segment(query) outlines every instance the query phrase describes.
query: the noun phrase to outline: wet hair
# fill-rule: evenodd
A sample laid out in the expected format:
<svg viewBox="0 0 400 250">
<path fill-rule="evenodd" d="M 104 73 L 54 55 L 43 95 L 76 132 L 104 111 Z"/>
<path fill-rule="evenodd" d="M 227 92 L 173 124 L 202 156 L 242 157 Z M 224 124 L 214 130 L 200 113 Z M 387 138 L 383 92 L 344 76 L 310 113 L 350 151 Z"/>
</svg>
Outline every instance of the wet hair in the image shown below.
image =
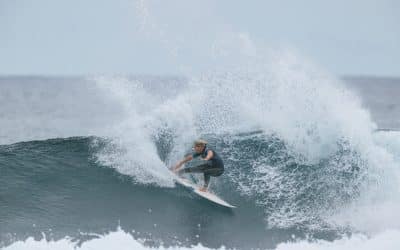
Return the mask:
<svg viewBox="0 0 400 250">
<path fill-rule="evenodd" d="M 206 146 L 207 145 L 207 141 L 202 139 L 198 139 L 194 141 L 194 145 L 197 146 L 197 145 Z"/>
</svg>

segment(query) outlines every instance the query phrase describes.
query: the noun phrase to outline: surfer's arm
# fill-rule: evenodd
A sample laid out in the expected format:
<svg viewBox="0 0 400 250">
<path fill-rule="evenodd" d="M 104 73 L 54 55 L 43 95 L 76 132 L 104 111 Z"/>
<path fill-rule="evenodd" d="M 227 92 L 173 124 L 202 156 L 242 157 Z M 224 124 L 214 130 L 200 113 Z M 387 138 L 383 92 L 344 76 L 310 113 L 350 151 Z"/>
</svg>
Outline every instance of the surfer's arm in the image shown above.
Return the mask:
<svg viewBox="0 0 400 250">
<path fill-rule="evenodd" d="M 213 151 L 212 150 L 208 150 L 207 155 L 205 158 L 202 159 L 206 160 L 210 160 L 214 155 Z"/>
<path fill-rule="evenodd" d="M 182 165 L 189 161 L 190 161 L 194 158 L 193 157 L 192 155 L 189 155 L 187 156 L 182 160 L 177 163 L 173 168 L 174 171 L 180 168 L 181 166 L 182 168 Z"/>
</svg>

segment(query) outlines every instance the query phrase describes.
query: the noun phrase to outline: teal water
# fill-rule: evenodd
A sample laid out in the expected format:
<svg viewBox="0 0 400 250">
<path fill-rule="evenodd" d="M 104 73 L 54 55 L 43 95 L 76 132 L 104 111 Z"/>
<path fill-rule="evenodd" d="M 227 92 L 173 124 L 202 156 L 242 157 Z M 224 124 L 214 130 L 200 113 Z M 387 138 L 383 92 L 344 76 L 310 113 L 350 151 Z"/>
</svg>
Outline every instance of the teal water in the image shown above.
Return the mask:
<svg viewBox="0 0 400 250">
<path fill-rule="evenodd" d="M 93 140 L 100 140 L 92 137 L 78 137 L 26 142 L 1 146 L 1 178 L 0 233 L 3 244 L 30 236 L 41 237 L 43 232 L 50 238 L 59 239 L 68 235 L 80 240 L 88 239 L 81 232 L 103 233 L 111 231 L 120 225 L 122 229 L 133 233 L 136 237 L 145 238 L 149 245 L 172 245 L 176 244 L 191 245 L 199 243 L 209 247 L 219 247 L 223 245 L 230 247 L 249 248 L 273 247 L 280 242 L 290 240 L 292 236 L 301 237 L 312 235 L 317 238 L 330 239 L 340 233 L 344 233 L 343 229 L 324 226 L 316 230 L 310 229 L 309 224 L 324 223 L 321 219 L 306 212 L 304 220 L 284 228 L 269 226 L 265 219 L 276 211 L 285 208 L 291 200 L 283 195 L 277 198 L 276 194 L 262 193 L 244 197 L 235 186 L 237 180 L 233 176 L 245 176 L 241 182 L 259 177 L 251 173 L 251 162 L 261 160 L 287 175 L 288 181 L 294 181 L 300 186 L 305 180 L 320 179 L 301 191 L 295 201 L 302 204 L 297 208 L 300 215 L 309 208 L 328 209 L 333 203 L 344 202 L 357 194 L 357 187 L 352 187 L 360 175 L 358 169 L 348 169 L 344 171 L 336 171 L 336 183 L 321 183 L 321 178 L 334 172 L 322 168 L 330 166 L 324 163 L 314 166 L 296 165 L 284 149 L 284 145 L 273 138 L 260 138 L 260 134 L 256 133 L 241 135 L 230 144 L 218 145 L 222 149 L 222 156 L 227 159 L 229 153 L 248 152 L 238 162 L 226 160 L 227 173 L 218 179 L 218 186 L 213 189 L 239 208 L 232 210 L 217 206 L 178 186 L 169 188 L 137 184 L 133 179 L 97 162 L 95 155 L 101 146 L 93 144 Z M 347 188 L 354 189 L 351 193 L 345 193 L 339 189 L 344 183 L 348 183 Z M 330 196 L 332 192 L 342 195 L 334 198 Z M 326 192 L 323 196 L 318 195 L 320 191 Z"/>
</svg>

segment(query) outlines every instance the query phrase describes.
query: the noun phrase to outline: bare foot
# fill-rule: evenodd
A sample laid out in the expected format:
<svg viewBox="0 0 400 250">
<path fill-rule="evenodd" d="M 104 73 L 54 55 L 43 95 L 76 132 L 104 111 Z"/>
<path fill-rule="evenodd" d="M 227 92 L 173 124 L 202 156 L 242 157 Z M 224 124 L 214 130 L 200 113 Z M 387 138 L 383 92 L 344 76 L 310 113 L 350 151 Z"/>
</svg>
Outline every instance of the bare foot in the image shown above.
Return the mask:
<svg viewBox="0 0 400 250">
<path fill-rule="evenodd" d="M 203 188 L 198 189 L 203 192 L 207 192 L 207 188 L 205 187 L 201 187 Z"/>
</svg>

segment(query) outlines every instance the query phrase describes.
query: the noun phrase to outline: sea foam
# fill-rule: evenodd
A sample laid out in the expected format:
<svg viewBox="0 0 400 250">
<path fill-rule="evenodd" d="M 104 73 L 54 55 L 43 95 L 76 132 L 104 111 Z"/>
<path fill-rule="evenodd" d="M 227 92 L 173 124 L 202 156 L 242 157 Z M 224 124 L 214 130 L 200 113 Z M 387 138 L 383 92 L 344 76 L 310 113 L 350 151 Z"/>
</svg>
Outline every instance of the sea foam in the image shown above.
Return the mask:
<svg viewBox="0 0 400 250">
<path fill-rule="evenodd" d="M 37 249 L 44 250 L 87 250 L 92 249 L 101 250 L 118 249 L 122 250 L 127 249 L 148 250 L 146 249 L 163 250 L 203 250 L 210 249 L 200 244 L 188 247 L 177 246 L 169 247 L 162 246 L 154 247 L 145 246 L 141 241 L 133 238 L 131 234 L 119 230 L 85 242 L 80 245 L 78 245 L 68 238 L 66 238 L 56 241 L 48 241 L 45 239 L 39 240 L 35 240 L 31 237 L 23 241 L 18 241 L 2 249 L 7 250 L 21 250 L 26 249 L 33 250 Z M 300 250 L 304 249 L 311 250 L 327 250 L 331 249 L 340 250 L 375 250 L 379 249 L 392 250 L 396 250 L 400 249 L 400 231 L 396 230 L 389 230 L 370 237 L 363 234 L 356 234 L 349 237 L 344 237 L 334 241 L 324 241 L 326 240 L 310 241 L 304 240 L 292 242 L 281 243 L 274 249 L 279 250 Z M 226 249 L 223 245 L 220 249 Z"/>
</svg>

